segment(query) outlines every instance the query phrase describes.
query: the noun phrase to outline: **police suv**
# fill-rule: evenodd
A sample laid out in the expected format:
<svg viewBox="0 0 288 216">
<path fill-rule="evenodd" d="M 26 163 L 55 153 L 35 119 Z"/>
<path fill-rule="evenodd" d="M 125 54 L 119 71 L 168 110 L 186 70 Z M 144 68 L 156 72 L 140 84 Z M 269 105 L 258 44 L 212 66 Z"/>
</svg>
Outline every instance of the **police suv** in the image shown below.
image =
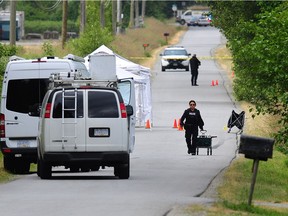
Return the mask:
<svg viewBox="0 0 288 216">
<path fill-rule="evenodd" d="M 184 69 L 187 71 L 189 71 L 189 61 L 191 54 L 187 52 L 187 51 L 184 47 L 180 46 L 171 46 L 166 48 L 165 48 L 164 52 L 160 54 L 161 58 L 161 70 L 164 71 L 167 69 Z"/>
</svg>

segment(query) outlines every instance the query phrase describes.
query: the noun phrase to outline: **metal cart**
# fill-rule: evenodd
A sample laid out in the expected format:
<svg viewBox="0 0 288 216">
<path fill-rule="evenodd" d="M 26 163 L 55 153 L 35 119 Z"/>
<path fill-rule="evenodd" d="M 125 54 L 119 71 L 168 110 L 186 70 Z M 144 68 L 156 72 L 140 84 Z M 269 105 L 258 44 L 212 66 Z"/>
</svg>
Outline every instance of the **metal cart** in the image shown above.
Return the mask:
<svg viewBox="0 0 288 216">
<path fill-rule="evenodd" d="M 200 154 L 199 153 L 199 148 L 207 148 L 207 155 L 212 155 L 212 138 L 216 138 L 217 136 L 206 135 L 207 130 L 203 130 L 202 132 L 201 130 L 201 135 L 198 135 L 196 145 L 196 155 Z"/>
</svg>

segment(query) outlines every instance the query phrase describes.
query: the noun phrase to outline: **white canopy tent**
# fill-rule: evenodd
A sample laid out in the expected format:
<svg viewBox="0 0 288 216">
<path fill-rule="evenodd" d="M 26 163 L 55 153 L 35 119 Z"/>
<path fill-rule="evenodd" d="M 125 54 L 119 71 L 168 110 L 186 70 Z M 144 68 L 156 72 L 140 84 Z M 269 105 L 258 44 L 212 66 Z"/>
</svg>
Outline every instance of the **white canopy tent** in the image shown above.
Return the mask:
<svg viewBox="0 0 288 216">
<path fill-rule="evenodd" d="M 115 53 L 104 45 L 102 45 L 94 51 L 85 57 L 85 65 L 89 71 L 89 56 L 99 53 L 105 53 L 111 55 L 115 55 L 116 61 L 116 74 L 118 79 L 133 78 L 135 82 L 136 112 L 136 126 L 144 126 L 148 119 L 153 124 L 152 113 L 152 100 L 151 93 L 150 76 L 151 76 L 149 68 L 145 67 L 130 61 Z"/>
</svg>

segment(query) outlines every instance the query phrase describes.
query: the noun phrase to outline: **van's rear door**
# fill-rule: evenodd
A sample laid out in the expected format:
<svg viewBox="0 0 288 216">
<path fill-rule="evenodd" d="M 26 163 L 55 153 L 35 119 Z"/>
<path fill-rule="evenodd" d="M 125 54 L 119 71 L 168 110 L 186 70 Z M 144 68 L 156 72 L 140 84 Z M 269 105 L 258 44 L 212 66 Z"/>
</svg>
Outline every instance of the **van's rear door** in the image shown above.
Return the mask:
<svg viewBox="0 0 288 216">
<path fill-rule="evenodd" d="M 128 126 L 127 119 L 125 114 L 121 112 L 122 110 L 125 106 L 121 98 L 118 97 L 119 92 L 115 90 L 111 89 L 95 88 L 87 89 L 86 95 L 87 99 L 85 104 L 86 121 L 86 126 L 87 142 L 87 146 L 86 150 L 90 152 L 97 152 L 128 151 L 127 143 L 128 141 Z"/>
<path fill-rule="evenodd" d="M 132 79 L 123 79 L 119 81 L 118 85 L 118 89 L 120 92 L 123 98 L 124 102 L 126 106 L 129 105 L 133 107 L 133 113 L 132 115 L 127 117 L 128 118 L 129 132 L 129 151 L 132 152 L 134 148 L 135 142 L 135 135 L 136 115 L 136 108 L 135 91 L 135 87 L 134 80 Z"/>
<path fill-rule="evenodd" d="M 86 146 L 85 141 L 85 135 L 86 133 L 85 128 L 84 107 L 84 103 L 85 91 L 77 89 L 71 88 L 64 91 L 59 90 L 53 95 L 52 104 L 52 116 L 49 121 L 50 135 L 49 144 L 50 146 L 49 151 L 56 151 L 77 152 L 81 152 L 85 151 Z"/>
<path fill-rule="evenodd" d="M 8 93 L 2 96 L 2 100 L 5 117 L 6 137 L 10 139 L 5 142 L 10 147 L 18 148 L 25 147 L 37 147 L 36 141 L 38 124 L 39 117 L 31 115 L 29 114 L 38 108 L 41 103 L 48 87 L 48 75 L 39 74 L 39 64 L 37 63 L 33 64 L 30 62 L 19 64 L 12 64 L 8 70 L 7 86 L 4 84 L 4 92 Z"/>
<path fill-rule="evenodd" d="M 10 147 L 18 148 L 25 147 L 37 147 L 36 139 L 38 132 L 38 127 L 39 117 L 34 113 L 41 104 L 46 92 L 47 92 L 49 83 L 49 77 L 51 73 L 67 71 L 71 71 L 70 65 L 66 62 L 51 62 L 38 60 L 34 61 L 16 62 L 10 65 L 10 67 L 6 70 L 8 71 L 7 86 L 4 85 L 5 90 L 2 92 L 7 92 L 7 95 L 2 95 L 2 102 L 4 105 L 6 137 L 10 139 L 5 142 Z"/>
</svg>

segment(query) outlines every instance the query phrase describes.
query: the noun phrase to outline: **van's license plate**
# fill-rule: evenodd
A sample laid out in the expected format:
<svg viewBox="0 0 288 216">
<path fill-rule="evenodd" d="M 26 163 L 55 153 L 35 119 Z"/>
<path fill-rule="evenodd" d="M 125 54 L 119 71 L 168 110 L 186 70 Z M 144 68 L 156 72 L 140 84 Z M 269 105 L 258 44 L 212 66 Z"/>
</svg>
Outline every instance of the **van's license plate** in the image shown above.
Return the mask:
<svg viewBox="0 0 288 216">
<path fill-rule="evenodd" d="M 94 128 L 94 136 L 97 137 L 109 137 L 109 129 L 107 128 L 100 128 L 102 129 L 98 128 Z"/>
<path fill-rule="evenodd" d="M 30 147 L 30 141 L 28 140 L 17 140 L 17 147 L 20 148 Z"/>
</svg>

